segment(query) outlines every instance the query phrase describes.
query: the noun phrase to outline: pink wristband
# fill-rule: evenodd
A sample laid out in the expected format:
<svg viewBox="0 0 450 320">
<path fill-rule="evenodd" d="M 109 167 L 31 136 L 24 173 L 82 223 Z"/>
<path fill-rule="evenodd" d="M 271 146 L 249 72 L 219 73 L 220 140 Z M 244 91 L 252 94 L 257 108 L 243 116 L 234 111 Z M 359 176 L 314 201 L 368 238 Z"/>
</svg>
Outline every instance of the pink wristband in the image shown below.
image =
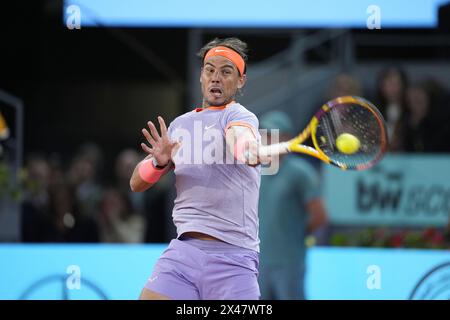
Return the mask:
<svg viewBox="0 0 450 320">
<path fill-rule="evenodd" d="M 153 162 L 150 158 L 146 160 L 142 161 L 140 165 L 139 166 L 139 175 L 145 182 L 153 184 L 157 182 L 160 178 L 164 172 L 164 169 L 158 169 L 154 167 Z"/>
</svg>

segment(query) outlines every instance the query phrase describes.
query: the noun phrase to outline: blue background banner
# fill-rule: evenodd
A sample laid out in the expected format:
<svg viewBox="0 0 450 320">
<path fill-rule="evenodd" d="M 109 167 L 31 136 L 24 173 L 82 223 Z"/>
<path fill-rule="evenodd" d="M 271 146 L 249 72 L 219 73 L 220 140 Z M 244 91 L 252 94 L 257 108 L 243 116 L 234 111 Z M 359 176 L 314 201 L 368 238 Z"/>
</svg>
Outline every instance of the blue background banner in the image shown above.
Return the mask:
<svg viewBox="0 0 450 320">
<path fill-rule="evenodd" d="M 155 262 L 167 245 L 0 245 L 0 299 L 121 299 L 132 300 L 137 299 L 142 288 L 150 275 Z M 411 297 L 425 299 L 448 299 L 450 295 L 450 251 L 420 250 L 336 248 L 316 247 L 308 250 L 307 261 L 306 294 L 311 299 L 407 299 Z M 76 276 L 79 280 L 80 288 L 76 287 Z"/>
<path fill-rule="evenodd" d="M 324 193 L 331 220 L 334 224 L 351 225 L 431 226 L 443 226 L 448 223 L 450 211 L 450 155 L 389 155 L 375 167 L 369 170 L 357 172 L 342 171 L 331 166 L 324 166 Z"/>
<path fill-rule="evenodd" d="M 397 300 L 416 299 L 450 299 L 450 251 L 441 250 L 378 249 L 344 248 L 324 248 L 315 248 L 309 251 L 307 263 L 306 292 L 311 299 L 321 299 L 382 300 L 393 299 Z"/>
<path fill-rule="evenodd" d="M 66 294 L 69 299 L 101 299 L 105 297 L 109 299 L 137 299 L 157 259 L 167 245 L 0 245 L 0 299 L 62 299 Z M 66 285 L 67 277 L 73 275 L 73 272 L 67 273 L 71 266 L 79 266 L 81 282 L 81 288 L 69 290 Z"/>
<path fill-rule="evenodd" d="M 73 4 L 79 6 L 81 13 L 81 26 L 95 26 L 170 27 L 297 27 L 329 28 L 333 27 L 366 28 L 366 22 L 372 11 L 367 12 L 370 6 L 375 4 L 380 8 L 381 28 L 416 27 L 435 27 L 437 23 L 438 6 L 448 0 L 423 0 L 412 2 L 408 0 L 379 0 L 375 2 L 371 0 L 343 0 L 339 1 L 325 0 L 306 1 L 292 0 L 280 0 L 275 3 L 252 0 L 241 1 L 237 0 L 228 0 L 224 6 L 220 1 L 202 0 L 168 0 L 164 1 L 148 0 L 66 0 L 64 8 L 65 22 L 68 16 L 67 7 Z"/>
</svg>

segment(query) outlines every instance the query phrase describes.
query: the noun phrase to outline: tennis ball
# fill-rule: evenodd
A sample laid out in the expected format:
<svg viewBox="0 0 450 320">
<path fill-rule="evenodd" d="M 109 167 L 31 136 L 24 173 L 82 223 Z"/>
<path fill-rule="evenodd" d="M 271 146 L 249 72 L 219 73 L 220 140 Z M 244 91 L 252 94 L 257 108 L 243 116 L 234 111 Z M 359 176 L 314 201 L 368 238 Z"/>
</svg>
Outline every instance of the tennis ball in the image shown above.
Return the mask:
<svg viewBox="0 0 450 320">
<path fill-rule="evenodd" d="M 351 134 L 347 133 L 342 133 L 344 134 L 339 135 L 337 139 L 336 140 L 336 145 L 339 151 L 345 154 L 352 154 L 358 151 L 358 150 L 360 146 L 360 142 L 358 138 Z"/>
</svg>

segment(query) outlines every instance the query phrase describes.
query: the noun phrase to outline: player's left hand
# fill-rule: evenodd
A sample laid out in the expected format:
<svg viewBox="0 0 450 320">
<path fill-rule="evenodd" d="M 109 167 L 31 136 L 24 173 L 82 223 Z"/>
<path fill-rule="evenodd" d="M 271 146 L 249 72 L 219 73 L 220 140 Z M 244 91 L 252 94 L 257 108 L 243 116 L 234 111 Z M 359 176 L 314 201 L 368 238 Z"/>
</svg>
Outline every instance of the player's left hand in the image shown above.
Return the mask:
<svg viewBox="0 0 450 320">
<path fill-rule="evenodd" d="M 141 146 L 144 151 L 154 157 L 160 166 L 164 166 L 168 164 L 172 157 L 174 153 L 179 146 L 179 142 L 172 142 L 169 138 L 166 125 L 163 118 L 159 115 L 158 120 L 160 127 L 161 135 L 159 134 L 157 129 L 154 124 L 149 120 L 148 125 L 150 132 L 146 129 L 142 129 L 142 132 L 151 147 L 147 146 L 145 143 L 141 143 Z"/>
</svg>

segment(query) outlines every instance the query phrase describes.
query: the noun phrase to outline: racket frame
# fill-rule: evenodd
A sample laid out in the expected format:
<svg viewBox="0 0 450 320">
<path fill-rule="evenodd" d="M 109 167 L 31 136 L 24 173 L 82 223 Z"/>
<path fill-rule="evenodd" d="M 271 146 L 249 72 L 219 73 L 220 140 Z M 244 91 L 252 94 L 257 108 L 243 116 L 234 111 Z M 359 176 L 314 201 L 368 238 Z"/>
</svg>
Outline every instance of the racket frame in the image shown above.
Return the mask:
<svg viewBox="0 0 450 320">
<path fill-rule="evenodd" d="M 348 166 L 344 163 L 332 160 L 322 151 L 318 144 L 316 134 L 319 121 L 323 114 L 338 105 L 351 103 L 359 105 L 368 109 L 376 118 L 381 129 L 381 143 L 380 150 L 376 157 L 370 162 L 358 165 L 353 170 L 362 170 L 370 168 L 380 161 L 386 151 L 388 142 L 387 139 L 386 128 L 384 120 L 381 114 L 373 104 L 363 98 L 355 96 L 342 96 L 327 102 L 318 110 L 302 133 L 287 142 L 289 151 L 292 152 L 303 153 L 317 158 L 326 163 L 334 165 L 343 170 L 347 170 Z M 314 147 L 301 144 L 307 140 L 311 136 Z"/>
</svg>

